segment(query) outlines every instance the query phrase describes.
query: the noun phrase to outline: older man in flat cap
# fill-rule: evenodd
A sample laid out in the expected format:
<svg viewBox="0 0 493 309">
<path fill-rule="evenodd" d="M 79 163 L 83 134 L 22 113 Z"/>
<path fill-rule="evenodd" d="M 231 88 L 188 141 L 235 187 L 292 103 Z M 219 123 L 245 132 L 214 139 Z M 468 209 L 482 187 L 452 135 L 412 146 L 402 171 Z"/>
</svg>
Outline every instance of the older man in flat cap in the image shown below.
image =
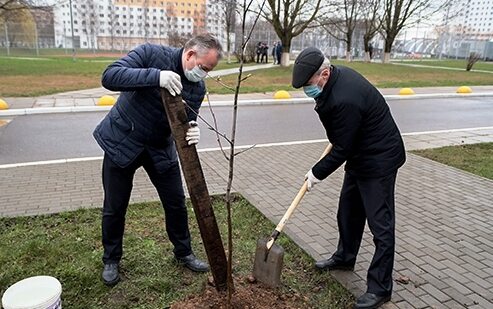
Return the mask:
<svg viewBox="0 0 493 309">
<path fill-rule="evenodd" d="M 403 141 L 385 100 L 378 90 L 356 71 L 342 66 L 331 66 L 320 50 L 311 47 L 302 51 L 295 61 L 292 82 L 294 88 L 302 87 L 306 95 L 315 99 L 316 104 L 315 109 L 326 131 L 327 137 L 333 145 L 332 151 L 312 167 L 306 175 L 309 190 L 331 174 L 345 162 L 345 175 L 340 197 L 337 217 L 339 230 L 339 242 L 336 252 L 328 259 L 316 262 L 315 267 L 324 270 L 353 270 L 360 245 L 366 220 L 373 235 L 376 249 L 367 276 L 367 292 L 358 298 L 354 308 L 376 308 L 390 300 L 392 291 L 392 274 L 394 258 L 395 230 L 394 192 L 397 170 L 405 163 L 405 153 Z"/>
</svg>

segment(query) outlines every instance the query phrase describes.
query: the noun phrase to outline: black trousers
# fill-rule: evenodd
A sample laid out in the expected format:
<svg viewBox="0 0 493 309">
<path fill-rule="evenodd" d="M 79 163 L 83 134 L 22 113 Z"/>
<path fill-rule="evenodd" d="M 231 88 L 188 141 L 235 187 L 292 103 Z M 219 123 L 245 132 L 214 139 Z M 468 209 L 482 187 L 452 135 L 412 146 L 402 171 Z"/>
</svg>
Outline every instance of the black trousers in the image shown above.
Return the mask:
<svg viewBox="0 0 493 309">
<path fill-rule="evenodd" d="M 178 162 L 164 172 L 157 171 L 148 153 L 144 150 L 129 167 L 122 168 L 117 165 L 105 154 L 103 162 L 102 174 L 104 191 L 104 200 L 102 216 L 102 239 L 104 250 L 103 263 L 118 263 L 121 259 L 123 251 L 122 246 L 125 223 L 125 216 L 131 193 L 135 171 L 140 167 L 144 168 L 157 191 L 163 206 L 165 214 L 165 225 L 168 236 L 174 247 L 175 256 L 182 257 L 192 253 L 186 206 L 180 171 Z"/>
<path fill-rule="evenodd" d="M 333 257 L 337 261 L 354 265 L 359 250 L 366 220 L 373 235 L 373 239 L 376 249 L 367 274 L 367 291 L 381 296 L 389 296 L 392 292 L 392 273 L 394 260 L 395 242 L 395 210 L 394 197 L 396 176 L 397 172 L 387 176 L 378 178 L 359 178 L 346 173 L 340 197 L 337 217 L 339 230 L 339 241 L 337 250 Z"/>
</svg>

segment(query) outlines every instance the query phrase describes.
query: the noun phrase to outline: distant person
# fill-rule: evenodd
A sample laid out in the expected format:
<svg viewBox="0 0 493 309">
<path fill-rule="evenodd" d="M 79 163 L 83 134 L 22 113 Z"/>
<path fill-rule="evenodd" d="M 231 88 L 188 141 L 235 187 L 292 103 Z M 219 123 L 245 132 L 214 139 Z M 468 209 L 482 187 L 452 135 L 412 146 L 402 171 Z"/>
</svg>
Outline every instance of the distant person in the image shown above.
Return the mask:
<svg viewBox="0 0 493 309">
<path fill-rule="evenodd" d="M 373 58 L 373 47 L 372 43 L 371 44 L 370 42 L 368 47 L 370 62 Z"/>
<path fill-rule="evenodd" d="M 273 59 L 273 64 L 276 64 L 278 62 L 276 50 L 277 46 L 277 42 L 274 42 L 274 44 L 272 48 L 271 54 Z"/>
<path fill-rule="evenodd" d="M 264 56 L 265 58 L 265 63 L 268 63 L 268 45 L 266 43 L 262 43 L 261 56 L 261 63 L 264 63 Z"/>
<path fill-rule="evenodd" d="M 107 89 L 121 92 L 117 102 L 97 127 L 93 134 L 98 143 L 105 152 L 102 167 L 102 179 L 104 191 L 104 198 L 102 216 L 103 269 L 102 278 L 106 285 L 114 285 L 120 281 L 119 265 L 123 252 L 122 248 L 125 223 L 125 216 L 132 190 L 134 174 L 138 168 L 143 167 L 157 191 L 165 213 L 165 229 L 174 248 L 174 257 L 179 263 L 196 272 L 206 272 L 209 268 L 207 263 L 197 258 L 192 251 L 185 198 L 175 146 L 161 97 L 160 88 L 165 88 L 174 96 L 181 94 L 182 98 L 193 111 L 187 110 L 190 127 L 185 135 L 189 145 L 198 144 L 200 137 L 200 131 L 195 120 L 205 94 L 204 77 L 217 65 L 222 53 L 222 47 L 218 40 L 209 34 L 197 36 L 189 40 L 182 49 L 147 43 L 137 47 L 122 58 L 109 65 L 102 75 L 102 85 Z"/>
<path fill-rule="evenodd" d="M 337 216 L 339 239 L 337 250 L 327 259 L 317 261 L 315 267 L 321 270 L 353 270 L 361 243 L 366 221 L 373 235 L 375 250 L 367 275 L 367 291 L 358 298 L 353 308 L 376 308 L 391 299 L 393 284 L 392 275 L 395 251 L 395 183 L 398 169 L 404 164 L 406 158 L 403 140 L 385 99 L 377 89 L 360 74 L 348 67 L 330 65 L 330 61 L 317 48 L 309 47 L 301 52 L 294 62 L 292 84 L 293 88 L 303 88 L 305 94 L 315 100 L 315 109 L 330 141 L 333 146 L 332 151 L 312 167 L 305 176 L 309 192 L 318 183 L 330 175 L 345 163 L 344 179 L 340 195 Z"/>
<path fill-rule="evenodd" d="M 260 57 L 262 53 L 262 42 L 259 41 L 256 46 L 256 55 L 257 55 L 256 59 L 256 63 L 260 63 Z"/>
<path fill-rule="evenodd" d="M 281 42 L 280 40 L 277 44 L 276 49 L 276 55 L 278 62 L 279 66 L 281 64 L 282 58 L 283 47 Z"/>
</svg>

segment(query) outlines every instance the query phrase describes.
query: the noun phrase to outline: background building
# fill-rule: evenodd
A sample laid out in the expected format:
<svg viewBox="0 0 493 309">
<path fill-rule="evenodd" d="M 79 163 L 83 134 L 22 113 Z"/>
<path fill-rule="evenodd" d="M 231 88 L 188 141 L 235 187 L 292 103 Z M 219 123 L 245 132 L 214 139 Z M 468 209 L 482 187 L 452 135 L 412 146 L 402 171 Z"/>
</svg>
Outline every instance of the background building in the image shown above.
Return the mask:
<svg viewBox="0 0 493 309">
<path fill-rule="evenodd" d="M 83 48 L 109 50 L 120 50 L 125 51 L 145 42 L 175 45 L 180 45 L 185 40 L 195 34 L 207 31 L 225 40 L 223 14 L 217 4 L 203 0 L 104 0 L 100 1 L 87 0 L 83 1 L 72 1 L 72 15 L 70 11 L 70 1 L 61 4 L 54 8 L 55 40 L 56 46 L 62 48 Z M 73 38 L 72 35 L 72 27 L 71 16 L 73 20 Z"/>
</svg>

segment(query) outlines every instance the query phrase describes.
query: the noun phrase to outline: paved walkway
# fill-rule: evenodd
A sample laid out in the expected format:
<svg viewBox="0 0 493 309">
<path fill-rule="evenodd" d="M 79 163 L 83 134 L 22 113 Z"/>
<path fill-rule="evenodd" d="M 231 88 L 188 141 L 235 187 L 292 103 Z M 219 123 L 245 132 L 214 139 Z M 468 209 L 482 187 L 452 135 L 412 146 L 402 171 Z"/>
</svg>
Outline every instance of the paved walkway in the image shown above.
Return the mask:
<svg viewBox="0 0 493 309">
<path fill-rule="evenodd" d="M 392 301 L 384 308 L 493 308 L 493 214 L 491 198 L 493 191 L 492 181 L 408 153 L 408 161 L 399 173 L 396 188 L 396 256 L 394 279 L 405 276 L 411 280 L 408 284 L 395 283 Z M 0 216 L 15 216 L 45 214 L 77 209 L 101 207 L 103 195 L 101 187 L 101 159 L 38 165 L 0 165 Z M 234 187 L 269 219 L 277 224 L 300 187 L 304 175 L 325 147 L 325 143 L 306 143 L 294 145 L 283 144 L 266 147 L 257 147 L 237 157 Z M 337 202 L 343 174 L 341 169 L 315 188 L 314 192 L 308 193 L 285 228 L 285 232 L 315 259 L 326 258 L 335 250 L 338 237 L 336 217 Z M 481 129 L 412 134 L 403 134 L 407 150 L 486 142 L 493 142 L 493 129 Z M 5 98 L 12 109 L 78 106 L 94 106 L 97 99 L 104 94 L 119 95 L 101 88 L 34 98 Z M 374 250 L 371 234 L 366 229 L 355 272 L 333 272 L 334 277 L 357 296 L 365 291 L 366 272 Z M 224 193 L 227 175 L 227 163 L 218 151 L 201 152 L 200 156 L 210 193 L 215 194 Z M 139 169 L 135 179 L 131 202 L 156 201 L 158 197 L 145 173 Z M 457 87 L 415 88 L 416 94 L 454 94 Z M 241 100 L 272 99 L 273 93 L 240 95 Z M 472 87 L 475 94 L 493 93 L 493 86 Z M 233 100 L 231 95 L 213 95 L 210 102 Z M 385 96 L 397 95 L 399 89 L 380 89 Z M 306 97 L 298 91 L 290 94 L 296 98 Z M 221 75 L 234 73 L 230 70 L 214 72 Z M 251 66 L 244 69 L 251 70 L 259 68 Z M 273 65 L 260 65 L 267 68 Z"/>
<path fill-rule="evenodd" d="M 396 283 L 392 300 L 385 308 L 493 308 L 493 237 L 492 231 L 493 214 L 491 196 L 493 189 L 493 181 L 413 155 L 408 153 L 408 161 L 399 172 L 396 191 L 396 257 L 394 279 L 404 276 L 411 278 L 409 284 Z M 101 207 L 103 194 L 101 187 L 101 159 L 87 161 L 16 167 L 0 166 L 0 186 L 2 190 L 0 216 L 10 216 L 44 214 L 89 207 Z M 296 144 L 254 148 L 237 157 L 234 187 L 268 218 L 277 224 L 301 185 L 303 176 L 325 147 L 325 143 Z M 342 169 L 307 194 L 286 227 L 285 232 L 315 259 L 328 257 L 336 248 L 338 236 L 336 218 L 337 201 L 342 179 Z M 426 148 L 437 145 L 471 143 L 482 141 L 493 141 L 493 129 L 414 135 L 404 135 L 407 149 Z M 354 272 L 333 272 L 334 276 L 353 293 L 357 295 L 365 291 L 366 271 L 374 249 L 371 236 L 367 229 Z M 211 194 L 223 193 L 226 185 L 227 163 L 218 151 L 200 152 L 200 157 Z M 140 169 L 137 174 L 131 200 L 137 202 L 159 199 L 145 174 Z"/>
</svg>

